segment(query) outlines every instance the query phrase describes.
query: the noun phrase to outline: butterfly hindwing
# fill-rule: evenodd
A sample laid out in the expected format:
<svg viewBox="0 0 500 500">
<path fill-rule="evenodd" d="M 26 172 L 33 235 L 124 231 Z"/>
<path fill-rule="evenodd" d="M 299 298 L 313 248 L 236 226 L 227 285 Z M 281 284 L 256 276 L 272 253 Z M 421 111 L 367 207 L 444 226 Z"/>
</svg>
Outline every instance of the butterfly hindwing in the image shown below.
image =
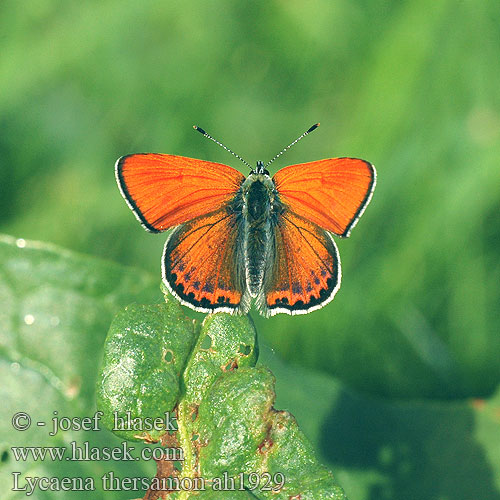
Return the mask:
<svg viewBox="0 0 500 500">
<path fill-rule="evenodd" d="M 375 168 L 369 163 L 363 160 L 352 158 L 333 158 L 285 167 L 277 172 L 273 178 L 282 203 L 295 213 L 325 229 L 339 236 L 347 237 L 370 201 L 375 186 L 376 178 Z"/>
<path fill-rule="evenodd" d="M 341 274 L 340 261 L 337 248 L 330 234 L 315 224 L 285 209 L 278 217 L 275 226 L 274 246 L 273 250 L 274 262 L 265 279 L 263 295 L 258 299 L 261 310 L 267 316 L 279 313 L 298 314 L 303 314 L 319 308 L 331 300 L 340 286 Z"/>
<path fill-rule="evenodd" d="M 234 197 L 244 179 L 243 175 L 234 168 L 221 164 L 179 156 L 163 154 L 132 154 L 119 159 L 115 165 L 116 178 L 123 196 L 144 228 L 152 232 L 160 232 L 218 209 Z"/>
<path fill-rule="evenodd" d="M 248 312 L 249 302 L 246 298 L 244 262 L 242 255 L 243 245 L 240 236 L 238 216 L 230 210 L 226 204 L 218 210 L 197 218 L 182 225 L 173 230 L 166 242 L 163 257 L 162 273 L 164 281 L 172 293 L 184 303 L 200 312 Z"/>
</svg>

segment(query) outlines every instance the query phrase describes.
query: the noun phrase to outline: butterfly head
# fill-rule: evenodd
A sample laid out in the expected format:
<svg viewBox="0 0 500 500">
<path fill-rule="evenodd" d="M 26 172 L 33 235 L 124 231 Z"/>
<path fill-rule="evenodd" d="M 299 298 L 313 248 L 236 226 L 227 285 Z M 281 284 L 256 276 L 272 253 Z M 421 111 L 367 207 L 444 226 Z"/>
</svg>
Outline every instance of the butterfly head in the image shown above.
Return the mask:
<svg viewBox="0 0 500 500">
<path fill-rule="evenodd" d="M 270 175 L 268 170 L 266 169 L 264 164 L 263 161 L 257 161 L 256 168 L 251 171 L 251 174 L 255 174 L 260 175 L 258 174 L 270 176 L 268 175 Z"/>
</svg>

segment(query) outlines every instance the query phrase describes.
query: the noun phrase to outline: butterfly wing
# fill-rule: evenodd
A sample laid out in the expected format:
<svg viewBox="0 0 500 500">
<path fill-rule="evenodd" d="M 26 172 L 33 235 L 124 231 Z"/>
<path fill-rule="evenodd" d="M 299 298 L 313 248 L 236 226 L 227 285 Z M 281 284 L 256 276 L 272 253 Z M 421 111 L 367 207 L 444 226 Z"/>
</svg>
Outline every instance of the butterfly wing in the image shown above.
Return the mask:
<svg viewBox="0 0 500 500">
<path fill-rule="evenodd" d="M 274 262 L 265 279 L 263 296 L 259 297 L 259 307 L 263 314 L 267 316 L 279 313 L 296 314 L 303 314 L 319 308 L 331 301 L 340 286 L 341 276 L 340 260 L 336 246 L 331 235 L 317 225 L 285 209 L 277 218 L 275 229 L 274 252 Z"/>
<path fill-rule="evenodd" d="M 218 210 L 190 221 L 173 230 L 165 245 L 162 264 L 163 280 L 173 295 L 186 305 L 201 312 L 247 312 L 249 308 L 249 301 L 246 296 L 244 264 L 239 217 L 231 208 L 231 204 L 225 204 Z"/>
<path fill-rule="evenodd" d="M 374 166 L 363 160 L 352 158 L 335 158 L 288 166 L 278 171 L 273 178 L 281 200 L 283 204 L 296 214 L 339 236 L 347 237 L 359 219 L 370 201 L 376 182 L 376 172 Z"/>
<path fill-rule="evenodd" d="M 117 183 L 125 199 L 137 218 L 146 230 L 153 232 L 159 232 L 216 210 L 234 197 L 244 179 L 243 175 L 235 169 L 226 165 L 179 156 L 162 154 L 135 154 L 121 157 L 115 165 Z"/>
</svg>

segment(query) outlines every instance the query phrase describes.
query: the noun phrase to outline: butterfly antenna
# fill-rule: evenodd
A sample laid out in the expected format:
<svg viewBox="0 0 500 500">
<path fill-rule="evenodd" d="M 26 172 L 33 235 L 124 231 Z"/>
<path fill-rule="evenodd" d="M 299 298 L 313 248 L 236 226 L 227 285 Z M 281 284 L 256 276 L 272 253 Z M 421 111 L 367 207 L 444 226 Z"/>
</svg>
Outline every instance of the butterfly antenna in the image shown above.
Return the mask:
<svg viewBox="0 0 500 500">
<path fill-rule="evenodd" d="M 252 166 L 246 161 L 241 157 L 228 148 L 223 144 L 214 138 L 210 135 L 204 130 L 200 127 L 199 127 L 195 125 L 192 127 L 199 132 L 205 137 L 211 140 L 224 149 L 237 158 L 241 161 L 251 169 L 252 169 Z"/>
<path fill-rule="evenodd" d="M 320 126 L 320 123 L 317 123 L 312 126 L 305 132 L 290 144 L 264 165 L 267 167 L 285 152 L 293 146 L 304 137 L 313 131 Z"/>
</svg>

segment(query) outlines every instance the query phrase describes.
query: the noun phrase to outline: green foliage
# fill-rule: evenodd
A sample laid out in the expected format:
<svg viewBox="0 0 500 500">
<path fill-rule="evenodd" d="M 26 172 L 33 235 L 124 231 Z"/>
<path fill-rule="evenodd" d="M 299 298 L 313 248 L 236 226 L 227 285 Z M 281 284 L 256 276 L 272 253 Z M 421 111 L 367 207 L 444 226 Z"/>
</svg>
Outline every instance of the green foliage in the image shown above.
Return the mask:
<svg viewBox="0 0 500 500">
<path fill-rule="evenodd" d="M 115 428 L 115 415 L 126 421 L 129 412 L 133 418 L 153 419 L 173 410 L 178 400 L 180 392 L 180 376 L 196 337 L 194 324 L 183 315 L 181 309 L 175 302 L 167 301 L 166 306 L 146 306 L 132 305 L 115 317 L 107 339 L 102 368 L 99 380 L 97 399 L 97 407 L 104 412 L 103 423 L 110 429 Z M 147 433 L 132 430 L 114 431 L 119 436 L 131 440 L 139 440 L 148 437 L 157 440 L 166 430 L 154 429 Z"/>
<path fill-rule="evenodd" d="M 492 394 L 500 380 L 499 252 L 500 244 L 500 100 L 498 90 L 500 78 L 500 3 L 496 0 L 458 2 L 426 0 L 378 1 L 315 0 L 304 2 L 276 0 L 185 2 L 103 0 L 99 2 L 24 2 L 4 0 L 1 7 L 0 98 L 0 230 L 21 237 L 48 241 L 158 273 L 164 237 L 144 232 L 121 199 L 113 175 L 113 162 L 123 154 L 145 151 L 172 153 L 242 166 L 239 162 L 191 129 L 197 123 L 251 162 L 268 159 L 314 122 L 321 121 L 321 128 L 281 158 L 273 167 L 335 156 L 357 156 L 375 163 L 380 176 L 373 200 L 349 240 L 339 242 L 344 281 L 336 299 L 323 310 L 301 317 L 254 318 L 261 336 L 290 362 L 331 373 L 364 392 L 392 397 L 457 398 Z"/>
<path fill-rule="evenodd" d="M 72 497 L 122 499 L 124 492 L 102 492 L 100 476 L 112 469 L 119 476 L 130 475 L 130 463 L 125 461 L 109 461 L 25 460 L 16 460 L 10 447 L 45 446 L 70 448 L 73 440 L 80 446 L 87 440 L 90 448 L 117 447 L 120 442 L 105 432 L 61 431 L 51 437 L 53 417 L 92 417 L 95 411 L 95 380 L 101 361 L 102 346 L 108 326 L 118 310 L 134 300 L 151 301 L 158 297 L 156 280 L 136 270 L 59 249 L 53 246 L 0 236 L 0 372 L 2 403 L 0 410 L 1 429 L 0 434 L 0 489 L 5 499 L 25 498 L 25 492 L 12 492 L 14 472 L 21 472 L 20 486 L 25 486 L 24 477 L 92 477 L 96 482 L 97 492 L 71 492 Z M 21 411 L 30 414 L 32 426 L 27 431 L 15 431 L 11 424 L 12 415 Z M 153 469 L 148 463 L 136 463 L 136 476 L 151 476 Z M 40 499 L 61 498 L 64 493 L 37 491 L 30 497 Z M 38 427 L 35 422 L 45 422 L 46 426 Z"/>
<path fill-rule="evenodd" d="M 203 380 L 192 368 L 203 364 L 214 379 L 214 390 L 192 387 L 190 398 L 195 404 L 224 392 L 227 378 L 243 373 L 241 384 L 255 389 L 253 401 L 260 401 L 264 421 L 271 422 L 277 454 L 268 453 L 267 464 L 270 471 L 280 470 L 304 485 L 310 477 L 300 478 L 304 457 L 310 456 L 309 440 L 321 462 L 333 470 L 351 500 L 373 500 L 411 498 L 470 500 L 498 500 L 500 493 L 500 429 L 499 425 L 500 391 L 489 399 L 451 402 L 393 402 L 367 397 L 345 387 L 342 382 L 327 375 L 312 372 L 283 363 L 269 348 L 262 347 L 259 364 L 255 365 L 254 330 L 245 318 L 230 318 L 235 337 L 221 334 L 228 326 L 225 314 L 208 318 L 189 357 L 197 356 L 198 363 L 191 365 L 190 379 Z M 4 424 L 0 430 L 0 487 L 6 499 L 25 498 L 25 492 L 11 492 L 13 471 L 19 471 L 24 476 L 93 477 L 98 489 L 90 495 L 95 499 L 124 499 L 125 491 L 101 491 L 101 476 L 112 469 L 119 478 L 152 477 L 155 472 L 154 463 L 141 461 L 15 461 L 10 446 L 69 446 L 74 439 L 81 446 L 85 440 L 97 448 L 121 446 L 121 441 L 108 432 L 67 431 L 48 436 L 53 410 L 61 416 L 93 416 L 97 367 L 100 363 L 107 329 L 113 315 L 134 299 L 151 302 L 157 297 L 157 281 L 140 272 L 45 245 L 2 237 L 0 243 L 0 332 L 2 336 L 0 355 L 1 400 L 0 419 Z M 148 310 L 146 323 L 164 327 L 163 318 L 178 318 L 179 305 L 171 303 L 159 306 L 130 306 L 115 318 L 114 329 L 125 315 L 131 315 L 130 326 L 142 324 L 138 314 Z M 220 430 L 209 426 L 211 419 L 221 417 L 225 427 L 230 413 L 244 418 L 245 412 L 235 403 L 219 409 L 208 404 L 199 410 L 206 425 L 201 431 L 215 435 L 217 444 Z M 286 417 L 285 430 L 281 436 L 276 430 L 280 418 L 287 414 L 265 412 L 273 396 L 270 391 L 274 381 L 265 367 L 270 367 L 276 379 L 276 408 L 285 408 L 294 414 L 307 440 L 290 417 Z M 34 426 L 23 432 L 14 430 L 9 422 L 16 411 L 27 411 L 34 421 L 47 422 L 46 428 Z M 61 498 L 62 493 L 37 492 L 37 499 Z M 190 343 L 190 324 L 181 322 L 187 335 L 176 348 Z M 252 498 L 251 493 L 230 491 L 227 498 Z M 236 358 L 241 369 L 221 373 Z M 89 492 L 72 492 L 71 497 L 89 498 Z M 199 498 L 216 499 L 219 493 L 207 492 Z M 228 392 L 242 385 L 229 383 Z M 57 314 L 60 322 L 49 322 Z M 254 369 L 255 377 L 245 378 Z M 143 494 L 129 492 L 132 498 Z M 132 442 L 138 452 L 142 447 Z M 161 309 L 163 314 L 150 314 Z M 209 467 L 219 467 L 215 461 Z M 211 342 L 205 341 L 208 332 Z"/>
<path fill-rule="evenodd" d="M 288 408 L 294 413 L 304 432 L 320 450 L 322 458 L 335 472 L 350 500 L 387 499 L 399 500 L 407 498 L 439 500 L 443 499 L 466 500 L 473 498 L 496 500 L 500 498 L 500 386 L 489 400 L 476 399 L 452 402 L 418 401 L 395 402 L 366 396 L 355 392 L 337 380 L 323 374 L 301 371 L 279 360 L 267 350 L 263 350 L 261 361 L 271 366 L 277 378 L 277 406 Z"/>
<path fill-rule="evenodd" d="M 242 316 L 229 319 L 226 315 L 207 316 L 203 323 L 203 327 L 196 346 L 189 359 L 184 374 L 185 398 L 193 404 L 199 406 L 204 397 L 206 392 L 221 373 L 221 369 L 229 371 L 237 367 L 241 368 L 255 365 L 258 355 L 258 349 L 256 333 L 254 328 L 248 317 Z M 233 332 L 228 336 L 228 331 Z"/>
<path fill-rule="evenodd" d="M 242 486 L 251 490 L 256 498 L 288 498 L 296 496 L 305 499 L 345 499 L 344 493 L 335 482 L 331 473 L 316 461 L 313 449 L 290 414 L 273 408 L 275 379 L 267 367 L 255 367 L 257 359 L 256 332 L 249 318 L 220 314 L 207 317 L 201 326 L 196 344 L 194 324 L 182 316 L 181 307 L 174 298 L 166 296 L 166 305 L 129 307 L 115 318 L 105 343 L 102 373 L 98 379 L 98 409 L 104 412 L 103 422 L 117 435 L 130 440 L 160 441 L 163 434 L 173 433 L 165 427 L 146 432 L 117 429 L 115 422 L 119 419 L 147 423 L 177 410 L 175 437 L 183 452 L 184 459 L 178 479 L 202 477 L 208 485 L 225 475 L 239 479 L 242 472 L 246 475 Z M 258 489 L 258 474 L 262 479 L 261 485 L 269 487 L 269 491 Z M 274 477 L 283 478 L 286 484 L 277 487 Z M 187 498 L 188 493 L 178 492 L 178 498 Z M 220 497 L 226 498 L 226 493 L 219 488 Z M 171 353 L 170 362 L 164 358 L 167 352 Z M 241 488 L 238 480 L 235 488 Z"/>
</svg>

